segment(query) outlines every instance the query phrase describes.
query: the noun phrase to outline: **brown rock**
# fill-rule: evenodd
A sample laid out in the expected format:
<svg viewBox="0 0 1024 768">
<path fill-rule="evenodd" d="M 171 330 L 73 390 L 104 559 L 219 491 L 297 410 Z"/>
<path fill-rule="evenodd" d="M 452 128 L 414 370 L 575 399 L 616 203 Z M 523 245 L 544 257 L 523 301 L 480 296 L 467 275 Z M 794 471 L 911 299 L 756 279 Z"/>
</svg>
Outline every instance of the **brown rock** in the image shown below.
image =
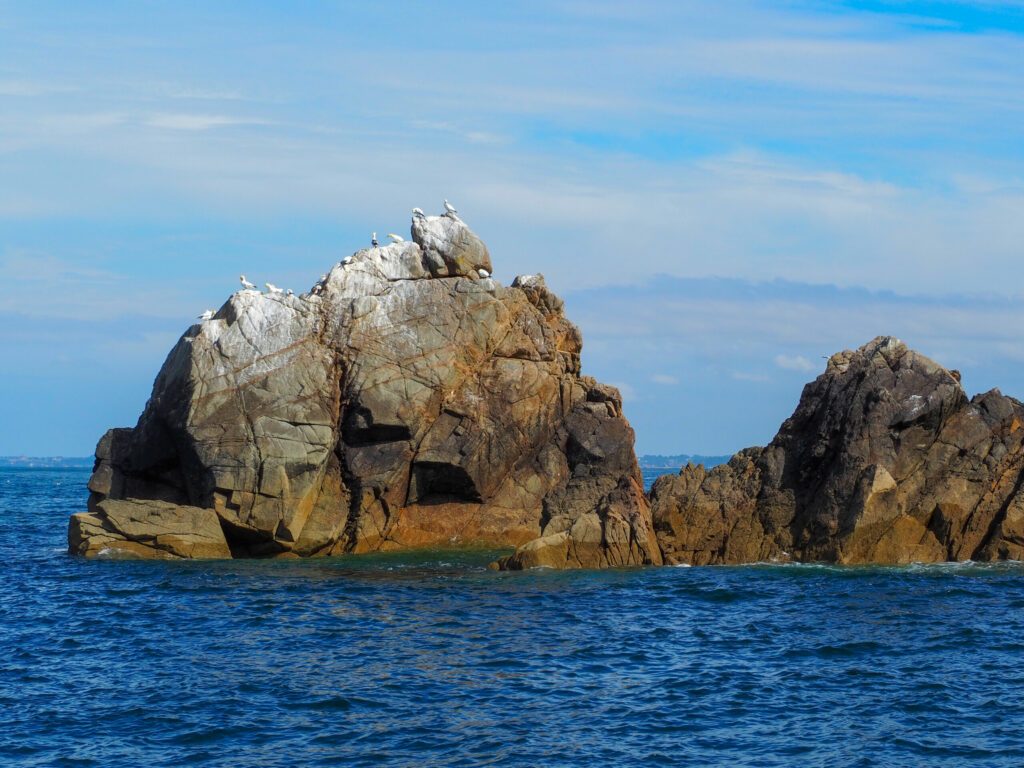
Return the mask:
<svg viewBox="0 0 1024 768">
<path fill-rule="evenodd" d="M 995 391 L 967 400 L 958 377 L 890 337 L 880 337 L 859 349 L 833 355 L 824 373 L 805 387 L 797 409 L 766 448 L 747 449 L 711 471 L 689 466 L 677 476 L 659 478 L 651 492 L 658 541 L 668 562 L 735 563 L 781 559 L 851 563 L 894 563 L 1020 558 L 1024 551 L 1024 504 L 1020 492 L 1024 467 L 1024 405 Z"/>
<path fill-rule="evenodd" d="M 213 510 L 172 504 L 158 501 L 133 499 L 118 501 L 108 499 L 98 503 L 94 511 L 72 515 L 69 526 L 69 548 L 71 553 L 91 557 L 108 555 L 146 558 L 191 559 L 230 558 L 231 554 L 217 515 Z"/>
<path fill-rule="evenodd" d="M 70 537 L 72 552 L 96 552 L 121 536 L 134 554 L 181 555 L 186 545 L 149 546 L 145 530 L 118 528 L 109 500 L 131 499 L 185 509 L 198 507 L 218 521 L 234 556 L 324 555 L 433 546 L 525 547 L 502 563 L 508 568 L 557 563 L 558 567 L 591 567 L 661 562 L 619 393 L 579 374 L 582 338 L 540 276 L 520 277 L 510 289 L 479 273 L 492 270 L 487 248 L 458 217 L 414 218 L 411 241 L 360 251 L 334 268 L 317 289 L 304 296 L 238 291 L 211 319 L 191 327 L 168 356 L 136 428 L 110 430 L 98 445 L 89 516 L 75 516 Z M 529 541 L 558 533 L 570 546 L 565 552 Z"/>
</svg>

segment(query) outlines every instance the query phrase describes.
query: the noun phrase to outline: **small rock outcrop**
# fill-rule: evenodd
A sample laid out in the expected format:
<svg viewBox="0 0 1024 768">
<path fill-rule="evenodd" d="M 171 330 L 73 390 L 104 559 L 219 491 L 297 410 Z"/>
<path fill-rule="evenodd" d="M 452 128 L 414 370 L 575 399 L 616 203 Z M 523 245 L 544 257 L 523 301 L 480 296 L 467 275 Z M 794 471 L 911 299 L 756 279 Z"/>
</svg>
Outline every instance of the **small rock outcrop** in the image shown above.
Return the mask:
<svg viewBox="0 0 1024 768">
<path fill-rule="evenodd" d="M 106 552 L 151 557 L 249 557 L 311 556 L 439 546 L 519 547 L 498 567 L 591 567 L 661 563 L 621 396 L 580 372 L 581 335 L 541 276 L 519 277 L 509 288 L 488 277 L 493 268 L 487 247 L 457 216 L 414 217 L 410 241 L 362 250 L 333 268 L 322 282 L 304 296 L 243 290 L 233 294 L 214 316 L 191 327 L 172 350 L 157 377 L 150 400 L 134 429 L 111 429 L 98 443 L 88 511 L 71 517 L 69 550 L 88 556 Z"/>
<path fill-rule="evenodd" d="M 700 564 L 787 560 L 847 563 L 892 563 L 1024 559 L 1024 405 L 994 390 L 969 399 L 962 389 L 958 372 L 944 369 L 892 337 L 879 337 L 857 350 L 833 354 L 824 373 L 804 388 L 798 407 L 767 447 L 743 450 L 726 464 L 707 471 L 701 466 L 686 466 L 678 475 L 659 478 L 651 494 L 656 531 L 666 562 Z"/>
</svg>

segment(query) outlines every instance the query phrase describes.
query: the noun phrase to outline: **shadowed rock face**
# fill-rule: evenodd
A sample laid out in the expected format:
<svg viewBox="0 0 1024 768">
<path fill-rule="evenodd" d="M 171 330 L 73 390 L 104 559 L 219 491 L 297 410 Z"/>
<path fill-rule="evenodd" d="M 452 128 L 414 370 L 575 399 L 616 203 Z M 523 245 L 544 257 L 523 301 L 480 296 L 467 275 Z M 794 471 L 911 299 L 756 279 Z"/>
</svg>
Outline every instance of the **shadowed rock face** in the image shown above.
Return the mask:
<svg viewBox="0 0 1024 768">
<path fill-rule="evenodd" d="M 826 372 L 805 387 L 796 410 L 767 447 L 747 449 L 712 471 L 687 465 L 678 476 L 659 478 L 651 492 L 657 536 L 667 562 L 701 564 L 793 559 L 845 563 L 895 563 L 975 560 L 1024 559 L 1024 499 L 1021 494 L 1024 465 L 1024 405 L 994 390 L 969 400 L 960 386 L 959 374 L 945 369 L 890 337 L 880 337 L 855 351 L 839 352 L 828 361 Z"/>
<path fill-rule="evenodd" d="M 500 566 L 590 567 L 661 562 L 628 426 L 616 391 L 579 374 L 581 338 L 540 276 L 520 277 L 508 288 L 480 274 L 493 268 L 485 245 L 456 216 L 415 217 L 411 241 L 360 251 L 332 270 L 317 295 L 293 296 L 244 291 L 234 294 L 212 319 L 191 327 L 168 356 L 136 428 L 110 430 L 98 444 L 89 512 L 73 516 L 69 537 L 70 551 L 91 556 L 106 548 L 140 556 L 308 556 L 449 545 L 522 546 Z M 167 531 L 183 534 L 201 518 L 204 546 L 167 545 Z M 223 539 L 214 545 L 210 521 L 217 521 Z"/>
</svg>

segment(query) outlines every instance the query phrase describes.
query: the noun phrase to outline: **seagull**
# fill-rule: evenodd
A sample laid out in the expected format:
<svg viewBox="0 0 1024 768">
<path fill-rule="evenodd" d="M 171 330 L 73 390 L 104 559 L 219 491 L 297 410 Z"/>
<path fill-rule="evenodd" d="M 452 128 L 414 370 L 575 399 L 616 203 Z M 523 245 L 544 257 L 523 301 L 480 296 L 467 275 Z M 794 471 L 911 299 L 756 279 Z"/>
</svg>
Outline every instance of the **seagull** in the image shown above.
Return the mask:
<svg viewBox="0 0 1024 768">
<path fill-rule="evenodd" d="M 265 285 L 269 293 L 274 294 L 278 294 L 283 293 L 282 289 L 276 286 L 271 283 L 267 282 Z"/>
<path fill-rule="evenodd" d="M 401 243 L 405 241 L 404 238 L 396 234 L 390 233 L 387 236 L 395 243 Z"/>
<path fill-rule="evenodd" d="M 451 203 L 446 199 L 444 201 L 444 207 L 448 215 L 456 216 L 457 211 Z"/>
<path fill-rule="evenodd" d="M 417 218 L 425 218 L 425 215 L 421 208 L 415 207 L 412 211 L 413 216 Z"/>
<path fill-rule="evenodd" d="M 240 280 L 243 290 L 258 290 L 256 285 L 247 280 L 244 274 L 240 275 Z"/>
<path fill-rule="evenodd" d="M 316 284 L 311 291 L 311 295 L 316 296 L 320 295 L 323 290 L 323 284 Z"/>
<path fill-rule="evenodd" d="M 478 269 L 478 274 L 481 278 L 485 279 L 490 278 L 490 273 L 485 269 L 482 268 Z"/>
<path fill-rule="evenodd" d="M 378 241 L 376 236 L 376 232 L 373 232 L 372 235 L 371 239 L 371 243 L 374 248 L 378 247 Z"/>
<path fill-rule="evenodd" d="M 293 290 L 291 289 L 287 289 L 286 294 L 288 296 L 293 296 L 294 294 Z"/>
<path fill-rule="evenodd" d="M 203 321 L 207 321 L 213 318 L 215 313 L 213 309 L 208 309 L 202 313 L 198 318 L 199 320 Z"/>
</svg>

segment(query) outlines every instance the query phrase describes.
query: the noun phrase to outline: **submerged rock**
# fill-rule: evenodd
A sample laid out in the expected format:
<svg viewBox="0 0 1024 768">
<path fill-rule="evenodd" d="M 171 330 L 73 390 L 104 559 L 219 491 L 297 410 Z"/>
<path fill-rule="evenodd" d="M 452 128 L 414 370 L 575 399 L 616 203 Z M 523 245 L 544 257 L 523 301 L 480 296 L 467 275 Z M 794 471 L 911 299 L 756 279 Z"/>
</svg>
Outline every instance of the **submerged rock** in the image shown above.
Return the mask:
<svg viewBox="0 0 1024 768">
<path fill-rule="evenodd" d="M 411 241 L 363 250 L 336 266 L 314 292 L 301 296 L 240 290 L 210 320 L 191 326 L 168 356 L 135 429 L 111 429 L 98 444 L 89 513 L 74 516 L 69 534 L 70 551 L 88 556 L 112 547 L 144 557 L 311 556 L 435 546 L 521 547 L 499 567 L 593 567 L 661 562 L 628 426 L 617 391 L 580 374 L 581 337 L 539 275 L 505 287 L 489 277 L 492 267 L 486 245 L 456 216 L 414 218 Z M 192 520 L 206 544 L 168 543 L 169 530 L 185 535 Z M 222 530 L 223 545 L 214 542 L 210 520 Z M 131 515 L 115 500 L 131 500 Z"/>
<path fill-rule="evenodd" d="M 857 350 L 833 354 L 824 373 L 804 388 L 798 407 L 767 447 L 747 449 L 712 471 L 690 464 L 677 475 L 659 478 L 651 495 L 657 536 L 667 562 L 697 564 L 787 560 L 851 563 L 897 563 L 975 560 L 1024 559 L 1024 449 L 1024 405 L 996 390 L 967 399 L 957 372 L 947 370 L 891 337 L 879 337 Z"/>
</svg>

